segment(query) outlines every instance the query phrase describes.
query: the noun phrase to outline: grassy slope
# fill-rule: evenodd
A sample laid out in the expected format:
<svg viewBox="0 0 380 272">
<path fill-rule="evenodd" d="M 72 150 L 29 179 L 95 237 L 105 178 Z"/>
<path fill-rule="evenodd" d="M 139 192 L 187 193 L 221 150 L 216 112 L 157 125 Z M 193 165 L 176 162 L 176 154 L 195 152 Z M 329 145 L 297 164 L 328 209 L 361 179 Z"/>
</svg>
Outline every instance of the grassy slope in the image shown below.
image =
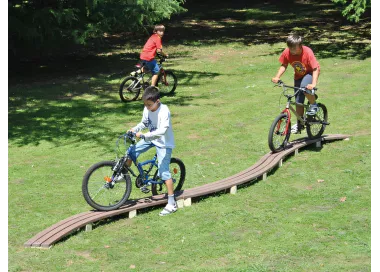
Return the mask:
<svg viewBox="0 0 380 272">
<path fill-rule="evenodd" d="M 113 148 L 116 136 L 141 119 L 142 101 L 125 104 L 120 103 L 117 92 L 118 79 L 112 72 L 96 73 L 89 68 L 83 70 L 76 76 L 68 75 L 26 84 L 12 84 L 9 88 L 9 174 L 8 193 L 9 271 L 16 271 L 203 271 L 369 271 L 371 254 L 370 227 L 370 167 L 371 147 L 370 124 L 370 57 L 363 60 L 326 57 L 320 59 L 322 70 L 319 86 L 321 101 L 327 105 L 331 124 L 325 133 L 344 133 L 353 135 L 349 141 L 338 141 L 326 144 L 319 151 L 309 147 L 298 156 L 290 158 L 266 180 L 241 189 L 237 195 L 219 195 L 204 199 L 170 217 L 158 218 L 159 209 L 146 212 L 131 220 L 121 219 L 100 225 L 91 232 L 79 232 L 47 251 L 24 248 L 23 243 L 37 233 L 57 222 L 70 216 L 89 209 L 81 194 L 81 180 L 86 169 L 96 161 L 114 158 Z M 267 135 L 270 124 L 279 111 L 280 89 L 273 88 L 270 79 L 278 69 L 278 55 L 285 43 L 246 45 L 239 42 L 224 44 L 190 46 L 175 44 L 169 45 L 168 50 L 174 57 L 166 66 L 176 71 L 180 81 L 175 96 L 162 99 L 172 112 L 177 146 L 174 154 L 185 162 L 187 168 L 186 189 L 224 178 L 247 168 L 268 152 Z M 114 50 L 109 58 L 118 67 L 124 63 L 115 61 L 134 50 Z M 283 77 L 286 82 L 291 83 L 291 71 Z M 88 66 L 99 68 L 96 62 Z"/>
</svg>

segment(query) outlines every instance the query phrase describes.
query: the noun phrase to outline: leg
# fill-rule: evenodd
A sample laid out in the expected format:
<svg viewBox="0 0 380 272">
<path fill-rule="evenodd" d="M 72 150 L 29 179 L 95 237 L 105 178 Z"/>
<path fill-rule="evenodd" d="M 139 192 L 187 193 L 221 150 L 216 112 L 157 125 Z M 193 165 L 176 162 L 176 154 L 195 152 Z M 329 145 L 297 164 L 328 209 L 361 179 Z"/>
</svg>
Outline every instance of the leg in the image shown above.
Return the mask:
<svg viewBox="0 0 380 272">
<path fill-rule="evenodd" d="M 154 60 L 147 62 L 146 63 L 147 67 L 148 67 L 152 74 L 152 80 L 151 85 L 155 87 L 158 79 L 158 74 L 160 70 L 160 67 L 158 65 L 156 60 L 154 58 Z"/>
<path fill-rule="evenodd" d="M 172 149 L 168 148 L 160 148 L 156 147 L 157 152 L 159 176 L 161 177 L 161 179 L 165 181 L 165 184 L 167 188 L 168 194 L 168 203 L 166 206 L 160 213 L 161 216 L 167 215 L 176 211 L 177 207 L 175 199 L 173 186 L 173 182 L 169 169 L 170 161 L 171 157 Z"/>
<path fill-rule="evenodd" d="M 127 166 L 130 167 L 133 161 L 136 161 L 139 155 L 145 152 L 154 146 L 151 142 L 147 142 L 144 140 L 140 140 L 136 145 L 127 150 L 129 157 L 132 159 L 128 159 L 126 163 Z"/>
<path fill-rule="evenodd" d="M 315 115 L 318 110 L 318 105 L 317 107 L 315 96 L 307 93 L 304 93 L 304 96 L 308 99 L 310 106 L 307 112 L 305 113 L 308 115 Z M 312 75 L 308 74 L 302 78 L 302 80 L 300 86 L 302 87 L 306 87 L 307 85 L 312 83 Z"/>
<path fill-rule="evenodd" d="M 173 183 L 171 175 L 169 168 L 171 158 L 172 150 L 173 149 L 167 148 L 162 148 L 156 147 L 157 156 L 158 162 L 158 169 L 160 178 L 165 181 L 165 185 L 167 186 L 168 194 L 168 195 L 172 195 L 174 194 Z"/>
<path fill-rule="evenodd" d="M 154 74 L 152 77 L 152 81 L 151 86 L 156 86 L 158 78 L 158 74 Z"/>
<path fill-rule="evenodd" d="M 171 178 L 165 181 L 165 185 L 167 186 L 168 194 L 169 195 L 174 195 L 174 188 L 172 179 Z"/>
<path fill-rule="evenodd" d="M 301 116 L 301 118 L 304 114 L 304 107 L 302 106 L 304 102 L 305 98 L 304 94 L 299 92 L 297 96 L 296 97 L 296 109 L 297 115 Z M 294 134 L 300 133 L 301 129 L 302 129 L 301 126 L 297 118 L 297 120 L 293 126 L 292 125 L 291 132 Z M 300 79 L 294 81 L 294 86 L 296 87 L 300 87 L 302 82 L 302 79 Z"/>
</svg>

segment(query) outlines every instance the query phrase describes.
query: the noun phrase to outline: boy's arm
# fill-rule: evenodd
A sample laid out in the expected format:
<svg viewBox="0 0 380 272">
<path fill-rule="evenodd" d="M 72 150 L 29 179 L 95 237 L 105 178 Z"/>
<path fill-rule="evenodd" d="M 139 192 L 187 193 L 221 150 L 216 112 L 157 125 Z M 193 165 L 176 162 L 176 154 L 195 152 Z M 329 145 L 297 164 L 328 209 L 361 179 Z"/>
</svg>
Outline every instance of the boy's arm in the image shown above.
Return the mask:
<svg viewBox="0 0 380 272">
<path fill-rule="evenodd" d="M 164 57 L 168 57 L 169 55 L 165 53 L 162 49 L 163 48 L 160 48 L 156 50 L 157 53 L 163 55 Z"/>
<path fill-rule="evenodd" d="M 277 83 L 280 79 L 280 78 L 285 71 L 286 71 L 287 67 L 287 65 L 283 64 L 282 64 L 279 69 L 275 77 L 273 79 L 272 77 L 272 82 L 275 83 Z"/>
<path fill-rule="evenodd" d="M 318 68 L 314 68 L 312 74 L 312 83 L 307 85 L 306 88 L 310 90 L 311 90 L 316 87 L 319 74 L 319 72 Z"/>
</svg>

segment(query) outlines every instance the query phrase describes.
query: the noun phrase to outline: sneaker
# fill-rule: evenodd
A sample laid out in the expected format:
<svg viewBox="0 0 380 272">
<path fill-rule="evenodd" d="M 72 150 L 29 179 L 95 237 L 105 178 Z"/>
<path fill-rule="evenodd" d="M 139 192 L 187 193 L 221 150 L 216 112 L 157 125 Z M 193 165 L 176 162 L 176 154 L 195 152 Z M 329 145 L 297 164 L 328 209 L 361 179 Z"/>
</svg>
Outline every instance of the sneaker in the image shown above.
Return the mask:
<svg viewBox="0 0 380 272">
<path fill-rule="evenodd" d="M 296 134 L 299 133 L 298 127 L 298 123 L 297 123 L 291 127 L 291 132 L 292 134 Z"/>
<path fill-rule="evenodd" d="M 319 108 L 317 105 L 318 104 L 314 104 L 310 105 L 310 106 L 307 112 L 306 111 L 306 115 L 312 116 L 316 114 L 318 112 Z"/>
<path fill-rule="evenodd" d="M 294 125 L 291 128 L 291 133 L 294 134 L 300 134 L 303 129 L 304 129 L 304 125 L 298 123 Z"/>
<path fill-rule="evenodd" d="M 177 211 L 177 209 L 178 209 L 176 205 L 173 205 L 167 204 L 163 210 L 161 211 L 159 215 L 162 216 L 168 215 Z"/>
</svg>

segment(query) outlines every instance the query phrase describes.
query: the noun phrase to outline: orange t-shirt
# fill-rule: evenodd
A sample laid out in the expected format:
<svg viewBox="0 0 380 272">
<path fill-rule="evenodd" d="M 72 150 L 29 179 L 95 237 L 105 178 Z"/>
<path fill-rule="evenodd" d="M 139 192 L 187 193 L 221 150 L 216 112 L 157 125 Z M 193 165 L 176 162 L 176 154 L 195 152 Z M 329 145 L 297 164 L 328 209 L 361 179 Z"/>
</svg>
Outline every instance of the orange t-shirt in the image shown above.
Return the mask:
<svg viewBox="0 0 380 272">
<path fill-rule="evenodd" d="M 290 52 L 289 48 L 286 48 L 281 55 L 279 59 L 279 61 L 284 65 L 288 65 L 290 62 L 290 64 L 294 69 L 294 79 L 296 80 L 300 79 L 306 74 L 312 74 L 312 71 L 316 68 L 320 69 L 319 63 L 318 62 L 315 57 L 313 52 L 310 48 L 306 46 L 302 46 L 302 51 L 301 55 L 294 55 L 290 54 Z"/>
<path fill-rule="evenodd" d="M 162 45 L 161 38 L 158 34 L 153 34 L 147 41 L 144 46 L 142 51 L 140 55 L 140 59 L 143 60 L 150 61 L 154 59 L 156 54 L 156 50 L 158 49 L 162 49 Z"/>
</svg>

